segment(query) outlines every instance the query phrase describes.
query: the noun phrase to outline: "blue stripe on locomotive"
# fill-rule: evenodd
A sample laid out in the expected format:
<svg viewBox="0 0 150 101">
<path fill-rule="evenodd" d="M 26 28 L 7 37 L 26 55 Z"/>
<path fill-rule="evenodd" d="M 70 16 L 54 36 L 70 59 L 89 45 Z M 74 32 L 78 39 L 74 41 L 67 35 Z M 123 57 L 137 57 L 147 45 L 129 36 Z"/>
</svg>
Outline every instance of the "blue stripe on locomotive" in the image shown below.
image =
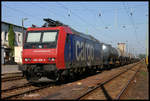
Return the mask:
<svg viewBox="0 0 150 101">
<path fill-rule="evenodd" d="M 102 64 L 102 45 L 99 43 L 82 37 L 74 34 L 75 35 L 71 34 L 68 34 L 66 39 L 65 48 L 65 63 L 67 68 L 74 67 L 80 67 L 87 66 L 98 65 Z"/>
</svg>

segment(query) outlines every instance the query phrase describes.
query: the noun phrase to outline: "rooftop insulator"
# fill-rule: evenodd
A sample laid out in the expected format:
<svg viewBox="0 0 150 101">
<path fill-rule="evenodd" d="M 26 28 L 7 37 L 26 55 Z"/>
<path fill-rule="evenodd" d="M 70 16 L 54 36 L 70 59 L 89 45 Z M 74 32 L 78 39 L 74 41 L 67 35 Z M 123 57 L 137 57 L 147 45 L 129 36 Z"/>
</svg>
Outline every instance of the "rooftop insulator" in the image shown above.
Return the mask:
<svg viewBox="0 0 150 101">
<path fill-rule="evenodd" d="M 38 27 L 36 25 L 32 24 L 32 26 L 33 28 Z"/>
<path fill-rule="evenodd" d="M 99 13 L 99 16 L 101 16 L 101 13 Z"/>
<path fill-rule="evenodd" d="M 125 26 L 122 27 L 125 28 Z"/>
</svg>

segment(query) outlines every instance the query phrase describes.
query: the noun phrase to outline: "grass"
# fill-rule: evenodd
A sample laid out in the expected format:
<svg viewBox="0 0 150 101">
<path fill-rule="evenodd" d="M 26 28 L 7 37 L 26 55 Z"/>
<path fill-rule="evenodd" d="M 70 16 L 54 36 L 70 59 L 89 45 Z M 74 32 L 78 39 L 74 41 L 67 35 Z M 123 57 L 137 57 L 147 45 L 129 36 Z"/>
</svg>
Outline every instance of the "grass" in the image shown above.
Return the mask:
<svg viewBox="0 0 150 101">
<path fill-rule="evenodd" d="M 140 72 L 143 76 L 147 76 L 147 72 L 142 71 Z"/>
</svg>

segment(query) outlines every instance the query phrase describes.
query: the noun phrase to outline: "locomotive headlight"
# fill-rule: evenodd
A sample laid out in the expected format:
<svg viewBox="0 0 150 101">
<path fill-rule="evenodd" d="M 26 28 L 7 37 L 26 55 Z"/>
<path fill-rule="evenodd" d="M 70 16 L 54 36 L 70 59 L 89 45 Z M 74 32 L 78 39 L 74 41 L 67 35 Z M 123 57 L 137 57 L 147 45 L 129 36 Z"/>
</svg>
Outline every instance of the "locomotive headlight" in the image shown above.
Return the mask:
<svg viewBox="0 0 150 101">
<path fill-rule="evenodd" d="M 55 61 L 55 58 L 48 58 L 49 61 Z"/>
<path fill-rule="evenodd" d="M 31 58 L 25 58 L 25 60 L 26 62 L 31 61 Z"/>
<path fill-rule="evenodd" d="M 50 59 L 53 61 L 55 61 L 55 58 Z"/>
<path fill-rule="evenodd" d="M 25 59 L 26 63 L 28 60 L 26 57 Z"/>
</svg>

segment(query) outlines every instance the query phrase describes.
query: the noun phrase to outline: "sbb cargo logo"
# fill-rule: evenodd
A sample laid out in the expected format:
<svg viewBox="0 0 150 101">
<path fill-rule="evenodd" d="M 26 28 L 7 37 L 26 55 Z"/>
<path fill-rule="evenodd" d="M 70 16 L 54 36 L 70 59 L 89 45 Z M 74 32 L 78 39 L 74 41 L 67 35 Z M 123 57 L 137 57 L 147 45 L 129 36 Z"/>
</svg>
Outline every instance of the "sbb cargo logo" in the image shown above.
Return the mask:
<svg viewBox="0 0 150 101">
<path fill-rule="evenodd" d="M 90 61 L 94 60 L 94 47 L 91 45 L 90 44 L 79 41 L 76 41 L 76 57 L 77 61 L 82 61 L 87 60 L 85 61 Z"/>
</svg>

